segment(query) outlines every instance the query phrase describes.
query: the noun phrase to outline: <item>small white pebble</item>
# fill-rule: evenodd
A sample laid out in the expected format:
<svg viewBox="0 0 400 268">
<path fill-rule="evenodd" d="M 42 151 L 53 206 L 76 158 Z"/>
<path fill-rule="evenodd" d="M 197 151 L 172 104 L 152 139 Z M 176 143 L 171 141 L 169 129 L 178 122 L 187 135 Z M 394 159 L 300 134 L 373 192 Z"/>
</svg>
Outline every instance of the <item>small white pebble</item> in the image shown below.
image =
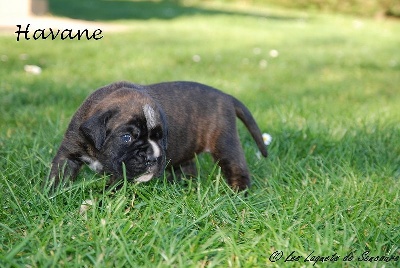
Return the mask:
<svg viewBox="0 0 400 268">
<path fill-rule="evenodd" d="M 89 199 L 85 200 L 84 200 L 81 205 L 80 208 L 79 212 L 81 216 L 85 215 L 88 210 L 93 206 L 94 202 L 93 200 Z"/>
<path fill-rule="evenodd" d="M 268 146 L 272 141 L 272 137 L 271 135 L 267 133 L 263 133 L 262 136 L 264 143 L 264 144 Z"/>
<path fill-rule="evenodd" d="M 41 74 L 42 70 L 39 66 L 33 65 L 25 65 L 24 68 L 25 72 L 37 75 Z"/>
<path fill-rule="evenodd" d="M 273 49 L 269 52 L 270 57 L 275 58 L 279 56 L 279 52 L 277 50 Z"/>
<path fill-rule="evenodd" d="M 259 63 L 259 67 L 262 69 L 265 69 L 267 67 L 268 63 L 264 58 L 263 61 L 262 59 Z"/>
<path fill-rule="evenodd" d="M 193 55 L 192 60 L 195 62 L 200 62 L 201 60 L 201 59 L 200 55 Z"/>
</svg>

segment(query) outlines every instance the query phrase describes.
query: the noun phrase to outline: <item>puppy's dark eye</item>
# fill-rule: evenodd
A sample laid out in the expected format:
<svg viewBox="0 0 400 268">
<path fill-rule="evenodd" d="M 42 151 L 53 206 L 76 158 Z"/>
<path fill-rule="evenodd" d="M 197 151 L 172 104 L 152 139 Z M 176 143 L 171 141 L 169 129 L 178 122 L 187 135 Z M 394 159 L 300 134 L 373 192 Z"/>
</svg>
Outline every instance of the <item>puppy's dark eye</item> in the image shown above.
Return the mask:
<svg viewBox="0 0 400 268">
<path fill-rule="evenodd" d="M 125 134 L 120 137 L 122 142 L 127 143 L 131 142 L 132 140 L 132 136 L 129 134 Z"/>
</svg>

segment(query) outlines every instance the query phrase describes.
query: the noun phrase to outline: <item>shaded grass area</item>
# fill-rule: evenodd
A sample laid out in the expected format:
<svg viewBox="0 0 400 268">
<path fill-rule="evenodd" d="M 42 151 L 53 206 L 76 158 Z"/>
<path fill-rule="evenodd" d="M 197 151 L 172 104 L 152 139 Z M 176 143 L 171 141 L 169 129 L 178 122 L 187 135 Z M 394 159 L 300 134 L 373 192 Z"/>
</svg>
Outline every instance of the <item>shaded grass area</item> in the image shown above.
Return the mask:
<svg viewBox="0 0 400 268">
<path fill-rule="evenodd" d="M 109 1 L 99 0 L 88 0 L 83 2 L 78 0 L 49 0 L 49 8 L 51 13 L 58 16 L 94 21 L 125 20 L 145 20 L 156 19 L 169 20 L 180 17 L 197 16 L 235 15 L 257 17 L 282 20 L 283 19 L 296 19 L 293 12 L 289 17 L 288 13 L 284 16 L 274 13 L 256 12 L 255 9 L 249 9 L 247 10 L 239 9 L 217 8 L 211 8 L 206 5 L 193 5 L 194 2 L 188 3 L 184 1 L 141 1 L 113 0 Z M 64 7 L 68 4 L 68 8 Z"/>
<path fill-rule="evenodd" d="M 240 267 L 301 266 L 308 255 L 330 256 L 336 253 L 342 257 L 337 262 L 319 263 L 315 266 L 377 266 L 395 267 L 399 261 L 382 262 L 342 261 L 343 257 L 353 251 L 355 259 L 368 250 L 370 256 L 399 256 L 400 129 L 399 122 L 400 85 L 399 24 L 330 16 L 311 17 L 260 9 L 266 16 L 247 16 L 229 13 L 231 9 L 227 6 L 226 12 L 188 14 L 165 21 L 153 8 L 152 20 L 142 20 L 124 16 L 123 10 L 104 20 L 123 18 L 130 31 L 117 33 L 105 33 L 102 41 L 15 41 L 14 37 L 0 36 L 0 54 L 2 61 L 0 71 L 0 265 L 6 267 L 25 266 L 108 267 L 112 266 L 179 267 Z M 104 190 L 105 179 L 84 168 L 77 183 L 50 198 L 40 190 L 40 183 L 47 176 L 50 162 L 73 113 L 89 93 L 102 85 L 121 79 L 144 84 L 172 80 L 192 80 L 212 85 L 241 99 L 253 113 L 262 130 L 273 135 L 269 159 L 259 161 L 255 144 L 241 123 L 239 131 L 253 179 L 253 186 L 247 195 L 232 193 L 208 156 L 199 158 L 200 178 L 169 184 L 162 178 L 138 185 L 125 184 L 122 190 L 114 194 Z M 302 260 L 293 263 L 271 262 L 270 257 L 275 251 L 283 251 L 286 258 L 293 250 Z M 79 214 L 78 208 L 85 199 L 93 199 L 97 202 L 84 217 Z M 23 72 L 26 63 L 42 67 L 42 73 L 37 76 Z M 76 13 L 73 2 L 62 12 Z M 275 20 L 273 16 L 296 17 L 292 20 Z M 104 19 L 94 13 L 92 20 Z"/>
<path fill-rule="evenodd" d="M 215 11 L 194 7 L 181 5 L 177 2 L 169 1 L 111 1 L 91 0 L 83 2 L 81 1 L 74 0 L 72 1 L 50 1 L 50 10 L 53 14 L 72 18 L 88 20 L 115 20 L 138 19 L 142 20 L 155 19 L 171 19 L 183 16 L 190 16 L 198 14 L 203 15 L 213 15 L 224 14 L 224 11 Z M 69 8 L 65 8 L 66 4 L 68 4 Z"/>
<path fill-rule="evenodd" d="M 168 20 L 182 16 L 205 15 L 241 15 L 280 18 L 277 14 L 266 14 L 266 13 L 250 11 L 252 9 L 232 11 L 226 8 L 218 9 L 210 9 L 209 6 L 216 5 L 223 3 L 229 3 L 239 5 L 244 5 L 248 7 L 255 3 L 262 7 L 277 6 L 301 10 L 308 12 L 325 12 L 349 14 L 371 17 L 385 17 L 399 18 L 400 14 L 400 4 L 397 0 L 377 1 L 372 0 L 364 1 L 359 0 L 349 1 L 344 0 L 326 1 L 313 0 L 301 1 L 285 1 L 268 0 L 254 1 L 251 3 L 244 1 L 203 1 L 199 0 L 185 1 L 172 1 L 168 0 L 150 1 L 124 0 L 88 0 L 83 2 L 76 0 L 49 0 L 50 11 L 56 15 L 88 20 L 110 20 L 133 19 L 147 20 L 150 19 L 164 19 Z M 66 4 L 70 7 L 65 8 Z"/>
</svg>

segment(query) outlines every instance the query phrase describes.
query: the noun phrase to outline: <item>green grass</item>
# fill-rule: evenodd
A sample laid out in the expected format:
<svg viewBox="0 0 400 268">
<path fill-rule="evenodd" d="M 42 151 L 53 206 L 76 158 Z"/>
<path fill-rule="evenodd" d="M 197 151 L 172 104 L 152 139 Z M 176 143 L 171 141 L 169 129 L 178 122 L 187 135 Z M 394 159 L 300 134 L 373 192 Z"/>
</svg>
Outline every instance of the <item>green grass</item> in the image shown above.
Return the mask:
<svg viewBox="0 0 400 268">
<path fill-rule="evenodd" d="M 265 267 L 313 265 L 302 261 L 311 253 L 321 256 L 341 255 L 336 263 L 315 264 L 320 267 L 399 266 L 400 262 L 362 262 L 354 260 L 367 250 L 371 256 L 399 256 L 400 234 L 400 84 L 399 23 L 394 21 L 357 20 L 351 17 L 316 15 L 253 7 L 239 9 L 235 6 L 184 6 L 165 1 L 166 9 L 148 9 L 144 18 L 121 9 L 118 2 L 99 2 L 102 9 L 85 17 L 90 20 L 115 21 L 120 11 L 123 20 L 116 22 L 129 26 L 128 32 L 105 32 L 101 41 L 16 41 L 15 36 L 1 34 L 0 39 L 0 220 L 0 267 L 7 267 Z M 214 86 L 241 99 L 253 113 L 262 130 L 273 135 L 269 159 L 257 160 L 256 147 L 243 125 L 239 130 L 254 184 L 247 195 L 232 192 L 208 156 L 199 158 L 200 177 L 191 181 L 169 184 L 162 178 L 145 183 L 124 185 L 122 190 L 114 194 L 104 191 L 104 178 L 84 168 L 77 183 L 51 198 L 41 191 L 40 184 L 48 173 L 50 164 L 71 116 L 87 95 L 100 86 L 122 79 L 144 84 L 172 80 L 193 80 Z M 271 262 L 269 258 L 275 251 L 283 251 L 285 259 L 293 250 L 302 260 L 293 263 Z M 89 210 L 86 217 L 79 215 L 79 207 L 85 199 L 95 199 L 98 204 Z M 73 12 L 74 5 L 66 6 L 63 14 L 58 13 L 56 1 L 51 1 L 51 6 L 57 15 L 74 14 L 84 20 L 86 13 Z M 40 65 L 43 71 L 37 76 L 23 72 L 26 64 Z M 356 258 L 349 263 L 342 260 L 351 251 Z M 270 50 L 279 51 L 278 57 L 270 57 Z M 141 7 L 153 7 L 154 3 L 140 3 Z M 167 18 L 158 14 L 179 14 Z M 193 61 L 194 55 L 200 56 L 200 62 Z M 126 2 L 134 8 L 136 2 Z"/>
</svg>

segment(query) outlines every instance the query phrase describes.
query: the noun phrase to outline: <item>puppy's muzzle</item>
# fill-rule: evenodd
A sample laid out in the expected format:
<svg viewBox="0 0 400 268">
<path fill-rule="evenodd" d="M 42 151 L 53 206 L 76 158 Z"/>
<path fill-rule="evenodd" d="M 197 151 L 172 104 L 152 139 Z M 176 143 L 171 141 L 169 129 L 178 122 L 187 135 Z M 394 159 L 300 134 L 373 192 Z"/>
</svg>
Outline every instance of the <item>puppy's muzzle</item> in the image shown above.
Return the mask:
<svg viewBox="0 0 400 268">
<path fill-rule="evenodd" d="M 146 161 L 145 163 L 146 167 L 151 167 L 157 164 L 158 162 L 158 157 L 156 157 L 153 155 L 149 155 L 146 157 Z"/>
</svg>

